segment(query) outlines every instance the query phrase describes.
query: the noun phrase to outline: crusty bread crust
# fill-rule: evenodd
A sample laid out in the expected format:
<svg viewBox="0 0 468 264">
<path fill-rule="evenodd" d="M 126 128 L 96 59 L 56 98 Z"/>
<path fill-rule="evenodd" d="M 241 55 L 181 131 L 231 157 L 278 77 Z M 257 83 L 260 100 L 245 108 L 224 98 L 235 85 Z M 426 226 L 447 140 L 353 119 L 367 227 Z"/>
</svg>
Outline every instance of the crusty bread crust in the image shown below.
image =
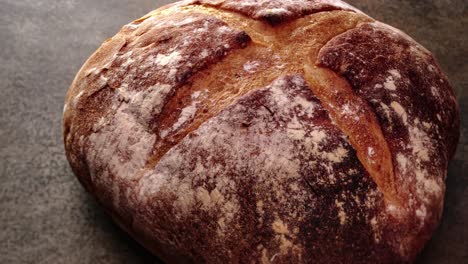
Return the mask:
<svg viewBox="0 0 468 264">
<path fill-rule="evenodd" d="M 458 107 L 449 83 L 430 53 L 402 32 L 373 20 L 347 4 L 335 0 L 295 1 L 262 1 L 201 0 L 179 2 L 158 9 L 124 27 L 117 35 L 106 41 L 81 69 L 68 91 L 64 113 L 64 138 L 67 157 L 75 174 L 89 192 L 93 194 L 120 226 L 156 255 L 170 263 L 200 262 L 215 263 L 399 263 L 412 261 L 428 240 L 441 216 L 448 163 L 455 150 L 459 134 Z"/>
</svg>

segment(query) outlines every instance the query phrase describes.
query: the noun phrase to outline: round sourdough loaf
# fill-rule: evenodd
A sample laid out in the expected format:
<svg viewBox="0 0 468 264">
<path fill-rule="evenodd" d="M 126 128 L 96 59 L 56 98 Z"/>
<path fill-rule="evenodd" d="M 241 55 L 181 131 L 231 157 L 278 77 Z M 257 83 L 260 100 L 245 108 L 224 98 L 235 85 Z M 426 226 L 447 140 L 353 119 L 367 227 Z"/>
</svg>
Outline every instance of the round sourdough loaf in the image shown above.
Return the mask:
<svg viewBox="0 0 468 264">
<path fill-rule="evenodd" d="M 64 113 L 64 138 L 67 157 L 76 176 L 120 226 L 161 259 L 170 263 L 403 263 L 413 261 L 430 237 L 441 218 L 448 164 L 454 153 L 459 135 L 459 116 L 457 103 L 449 83 L 431 53 L 399 30 L 376 21 L 343 2 L 334 0 L 243 0 L 201 0 L 179 2 L 160 8 L 127 25 L 115 36 L 108 40 L 89 58 L 76 77 L 67 95 Z"/>
</svg>

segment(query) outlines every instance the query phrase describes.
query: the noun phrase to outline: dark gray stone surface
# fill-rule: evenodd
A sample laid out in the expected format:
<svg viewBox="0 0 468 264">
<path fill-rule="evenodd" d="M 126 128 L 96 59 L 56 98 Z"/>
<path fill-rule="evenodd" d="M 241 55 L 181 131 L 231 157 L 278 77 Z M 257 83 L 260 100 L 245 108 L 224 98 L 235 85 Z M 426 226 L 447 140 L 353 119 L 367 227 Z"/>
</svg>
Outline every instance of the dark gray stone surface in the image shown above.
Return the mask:
<svg viewBox="0 0 468 264">
<path fill-rule="evenodd" d="M 156 259 L 148 253 L 117 228 L 76 181 L 69 168 L 64 155 L 61 136 L 61 118 L 64 96 L 75 74 L 88 56 L 107 38 L 115 34 L 122 25 L 169 1 L 129 0 L 0 0 L 0 198 L 0 263 L 157 263 Z M 451 163 L 448 177 L 445 213 L 440 227 L 420 258 L 419 263 L 468 263 L 468 137 L 468 0 L 349 0 L 355 5 L 374 17 L 402 29 L 433 51 L 454 85 L 462 112 L 462 136 L 455 160 Z"/>
</svg>

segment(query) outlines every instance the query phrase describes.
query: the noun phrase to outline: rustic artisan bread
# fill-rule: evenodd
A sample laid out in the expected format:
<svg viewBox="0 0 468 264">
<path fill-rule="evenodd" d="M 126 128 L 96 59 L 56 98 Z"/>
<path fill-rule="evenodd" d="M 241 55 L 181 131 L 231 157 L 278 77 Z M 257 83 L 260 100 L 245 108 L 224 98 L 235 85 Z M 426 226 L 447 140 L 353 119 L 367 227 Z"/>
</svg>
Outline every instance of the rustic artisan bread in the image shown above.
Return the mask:
<svg viewBox="0 0 468 264">
<path fill-rule="evenodd" d="M 411 262 L 429 239 L 441 218 L 448 163 L 454 153 L 459 134 L 458 107 L 449 83 L 431 53 L 402 32 L 376 21 L 341 1 L 327 0 L 264 1 L 202 0 L 180 2 L 160 8 L 126 26 L 114 37 L 106 41 L 81 69 L 68 92 L 64 113 L 64 137 L 67 156 L 75 174 L 88 191 L 93 194 L 119 225 L 160 258 L 170 263 L 390 263 Z"/>
</svg>

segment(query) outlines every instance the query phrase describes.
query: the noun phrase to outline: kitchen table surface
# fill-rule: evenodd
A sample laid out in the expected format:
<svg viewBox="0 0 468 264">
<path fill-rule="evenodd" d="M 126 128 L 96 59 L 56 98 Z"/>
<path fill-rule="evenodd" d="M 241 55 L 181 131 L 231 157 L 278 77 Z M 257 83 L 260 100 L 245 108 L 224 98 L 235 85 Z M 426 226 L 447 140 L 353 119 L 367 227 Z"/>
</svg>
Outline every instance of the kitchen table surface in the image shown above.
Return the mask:
<svg viewBox="0 0 468 264">
<path fill-rule="evenodd" d="M 80 185 L 73 175 L 65 158 L 62 141 L 61 118 L 65 94 L 74 76 L 88 56 L 106 39 L 115 34 L 121 26 L 170 1 L 142 0 L 0 0 L 0 221 L 0 263 L 159 263 L 156 259 L 117 227 Z M 348 0 L 353 4 L 373 17 L 403 30 L 433 52 L 453 84 L 462 112 L 461 138 L 455 158 L 451 163 L 448 172 L 445 210 L 441 224 L 419 259 L 417 263 L 468 263 L 468 58 L 468 0 Z"/>
</svg>

